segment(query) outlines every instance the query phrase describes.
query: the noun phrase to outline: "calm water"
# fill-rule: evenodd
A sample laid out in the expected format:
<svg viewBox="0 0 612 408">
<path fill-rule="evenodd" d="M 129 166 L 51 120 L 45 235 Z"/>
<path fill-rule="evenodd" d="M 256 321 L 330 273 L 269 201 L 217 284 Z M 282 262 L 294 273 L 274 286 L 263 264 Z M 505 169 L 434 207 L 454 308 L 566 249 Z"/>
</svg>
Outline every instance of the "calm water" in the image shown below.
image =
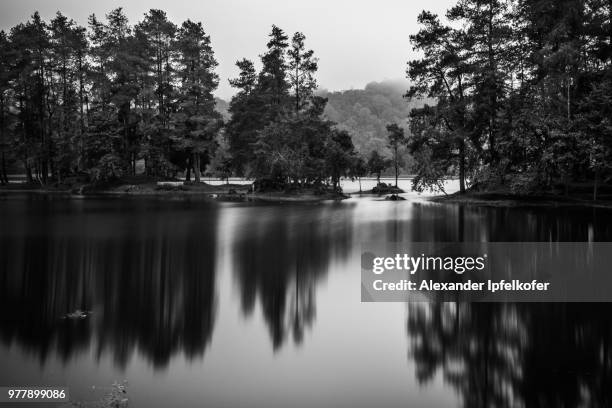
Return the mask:
<svg viewBox="0 0 612 408">
<path fill-rule="evenodd" d="M 431 204 L 410 193 L 406 202 L 385 202 L 373 197 L 355 197 L 340 203 L 289 205 L 218 204 L 195 200 L 143 199 L 71 199 L 36 196 L 0 196 L 0 385 L 68 385 L 74 400 L 91 402 L 101 397 L 112 382 L 127 380 L 131 407 L 461 407 L 603 407 L 612 405 L 612 306 L 587 304 L 389 304 L 360 302 L 360 243 L 366 241 L 588 241 L 612 241 L 612 211 L 598 209 L 484 208 Z M 62 319 L 65 314 L 79 309 L 93 312 L 85 319 Z"/>
</svg>

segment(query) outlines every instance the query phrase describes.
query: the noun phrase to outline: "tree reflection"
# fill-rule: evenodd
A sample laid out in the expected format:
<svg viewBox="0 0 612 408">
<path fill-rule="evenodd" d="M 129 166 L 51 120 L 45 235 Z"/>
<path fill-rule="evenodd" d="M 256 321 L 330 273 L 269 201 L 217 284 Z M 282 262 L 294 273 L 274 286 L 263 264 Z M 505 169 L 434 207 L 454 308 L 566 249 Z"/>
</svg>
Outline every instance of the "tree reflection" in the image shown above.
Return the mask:
<svg viewBox="0 0 612 408">
<path fill-rule="evenodd" d="M 182 351 L 189 359 L 202 355 L 212 336 L 215 312 L 215 267 L 217 210 L 214 206 L 199 214 L 171 206 L 168 212 L 154 205 L 137 203 L 119 215 L 103 212 L 91 217 L 84 213 L 65 219 L 60 216 L 24 217 L 15 223 L 13 234 L 3 234 L 0 249 L 0 336 L 7 346 L 14 342 L 40 357 L 43 363 L 52 351 L 66 361 L 75 353 L 94 344 L 99 354 L 110 352 L 122 367 L 136 350 L 142 353 L 157 367 L 165 366 L 174 354 Z M 76 310 L 93 311 L 87 319 L 68 319 L 65 315 Z"/>
<path fill-rule="evenodd" d="M 438 373 L 460 394 L 463 407 L 612 407 L 612 305 L 589 303 L 468 303 L 442 302 L 438 300 L 431 303 L 413 303 L 408 306 L 407 328 L 409 341 L 409 357 L 415 361 L 417 379 L 422 383 L 430 382 Z M 584 208 L 496 208 L 492 207 L 417 205 L 414 211 L 418 214 L 412 226 L 412 236 L 415 241 L 464 242 L 495 241 L 612 241 L 611 213 L 607 210 Z"/>
<path fill-rule="evenodd" d="M 446 381 L 458 390 L 463 399 L 463 407 L 510 407 L 513 399 L 512 393 L 514 384 L 520 376 L 520 368 L 514 363 L 522 341 L 522 329 L 511 308 L 502 304 L 494 304 L 483 307 L 474 307 L 467 303 L 440 302 L 429 304 L 411 304 L 409 309 L 408 330 L 411 346 L 410 355 L 415 359 L 417 380 L 424 382 L 431 380 L 440 369 Z"/>
<path fill-rule="evenodd" d="M 242 225 L 235 242 L 234 256 L 241 297 L 242 309 L 245 315 L 251 315 L 258 300 L 268 328 L 274 350 L 279 349 L 290 336 L 297 345 L 302 342 L 305 330 L 313 324 L 316 312 L 316 302 L 315 295 L 317 282 L 326 274 L 331 263 L 348 257 L 352 245 L 353 225 L 352 207 L 345 205 L 341 206 L 326 206 L 280 209 L 261 214 L 257 219 L 249 219 Z"/>
<path fill-rule="evenodd" d="M 417 379 L 424 383 L 431 380 L 438 372 L 461 396 L 464 407 L 608 407 L 612 401 L 612 360 L 609 349 L 612 344 L 612 306 L 604 304 L 484 304 L 437 302 L 429 304 L 410 304 L 407 324 L 410 343 L 410 357 L 415 360 Z"/>
</svg>

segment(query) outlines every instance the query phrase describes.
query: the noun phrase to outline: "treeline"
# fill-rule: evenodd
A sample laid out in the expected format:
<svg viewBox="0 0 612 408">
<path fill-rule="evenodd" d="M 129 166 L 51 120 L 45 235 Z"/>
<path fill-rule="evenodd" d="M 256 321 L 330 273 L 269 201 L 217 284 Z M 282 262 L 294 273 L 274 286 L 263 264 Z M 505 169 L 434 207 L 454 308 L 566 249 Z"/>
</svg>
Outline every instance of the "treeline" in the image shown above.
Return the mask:
<svg viewBox="0 0 612 408">
<path fill-rule="evenodd" d="M 339 177 L 347 174 L 358 161 L 348 132 L 334 129 L 333 124 L 322 116 L 327 99 L 315 96 L 317 61 L 312 50 L 306 49 L 304 35 L 296 32 L 291 38 L 274 25 L 265 52 L 261 55 L 262 69 L 257 73 L 251 60 L 238 61 L 239 77 L 229 81 L 239 91 L 226 108 L 212 95 L 219 83 L 211 40 L 201 24 L 188 20 L 178 25 L 168 20 L 164 11 L 151 9 L 136 25 L 130 25 L 122 9 L 118 8 L 107 14 L 103 20 L 91 15 L 85 29 L 59 12 L 51 21 L 45 23 L 36 12 L 29 21 L 15 26 L 8 33 L 0 32 L 0 182 L 8 183 L 8 167 L 25 172 L 28 182 L 69 183 L 68 179 L 85 178 L 96 183 L 143 173 L 151 177 L 169 178 L 184 174 L 187 180 L 200 181 L 202 171 L 225 177 L 233 174 L 255 178 L 262 187 L 338 184 Z M 225 123 L 216 106 L 229 110 Z"/>
<path fill-rule="evenodd" d="M 446 13 L 446 22 L 430 12 L 423 11 L 417 19 L 423 28 L 411 38 L 412 46 L 424 56 L 409 63 L 407 73 L 413 83 L 407 95 L 436 98 L 436 103 L 412 111 L 410 119 L 411 135 L 409 146 L 415 156 L 418 175 L 414 186 L 420 188 L 440 186 L 444 177 L 458 174 L 462 191 L 469 187 L 484 189 L 506 188 L 516 192 L 554 191 L 567 193 L 570 187 L 579 184 L 591 186 L 593 198 L 597 197 L 597 187 L 611 180 L 612 151 L 612 3 L 607 0 L 461 0 Z"/>
<path fill-rule="evenodd" d="M 163 10 L 152 10 L 135 26 L 130 25 L 122 9 L 118 8 L 108 13 L 104 22 L 92 14 L 87 29 L 59 13 L 49 22 L 44 22 L 36 12 L 29 21 L 13 27 L 8 34 L 0 32 L 0 104 L 2 156 L 2 181 L 7 182 L 7 160 L 20 161 L 29 182 L 59 182 L 72 175 L 85 174 L 95 181 L 116 178 L 136 173 L 136 161 L 143 159 L 146 174 L 153 176 L 172 176 L 178 169 L 193 168 L 197 179 L 203 159 L 214 151 L 216 135 L 222 124 L 220 116 L 215 110 L 214 91 L 218 83 L 215 60 L 209 37 L 201 24 L 188 20 L 178 26 L 168 20 Z"/>
</svg>

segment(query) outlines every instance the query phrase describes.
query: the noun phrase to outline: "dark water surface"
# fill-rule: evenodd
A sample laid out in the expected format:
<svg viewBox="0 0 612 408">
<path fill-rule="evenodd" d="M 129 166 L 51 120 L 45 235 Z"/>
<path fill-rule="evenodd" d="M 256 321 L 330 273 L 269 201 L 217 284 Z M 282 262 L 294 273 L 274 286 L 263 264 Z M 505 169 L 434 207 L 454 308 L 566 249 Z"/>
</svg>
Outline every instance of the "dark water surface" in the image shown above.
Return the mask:
<svg viewBox="0 0 612 408">
<path fill-rule="evenodd" d="M 72 199 L 29 195 L 0 197 L 0 385 L 68 385 L 73 400 L 95 401 L 112 382 L 127 380 L 131 407 L 330 407 L 612 407 L 612 306 L 608 304 L 546 304 L 360 303 L 360 244 L 365 241 L 612 241 L 612 211 L 587 208 L 486 208 L 432 204 L 421 201 L 387 202 L 371 197 L 353 198 L 340 203 L 297 205 L 218 204 L 195 200 L 141 199 Z M 78 309 L 92 312 L 84 319 L 61 318 Z"/>
</svg>

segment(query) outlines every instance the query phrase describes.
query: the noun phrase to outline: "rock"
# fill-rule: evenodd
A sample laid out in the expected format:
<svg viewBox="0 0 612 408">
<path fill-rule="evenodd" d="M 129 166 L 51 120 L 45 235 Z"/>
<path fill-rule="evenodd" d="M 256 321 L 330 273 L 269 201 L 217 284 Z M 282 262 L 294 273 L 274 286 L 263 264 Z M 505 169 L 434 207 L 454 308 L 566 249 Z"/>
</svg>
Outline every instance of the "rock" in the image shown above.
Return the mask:
<svg viewBox="0 0 612 408">
<path fill-rule="evenodd" d="M 71 319 L 75 320 L 84 319 L 92 312 L 88 311 L 83 311 L 79 309 L 78 309 L 73 312 L 71 312 L 66 314 L 61 318 L 66 319 Z"/>
<path fill-rule="evenodd" d="M 406 200 L 405 198 L 400 196 L 396 194 L 393 194 L 386 197 L 385 196 L 385 200 L 394 201 L 402 201 Z"/>
</svg>

